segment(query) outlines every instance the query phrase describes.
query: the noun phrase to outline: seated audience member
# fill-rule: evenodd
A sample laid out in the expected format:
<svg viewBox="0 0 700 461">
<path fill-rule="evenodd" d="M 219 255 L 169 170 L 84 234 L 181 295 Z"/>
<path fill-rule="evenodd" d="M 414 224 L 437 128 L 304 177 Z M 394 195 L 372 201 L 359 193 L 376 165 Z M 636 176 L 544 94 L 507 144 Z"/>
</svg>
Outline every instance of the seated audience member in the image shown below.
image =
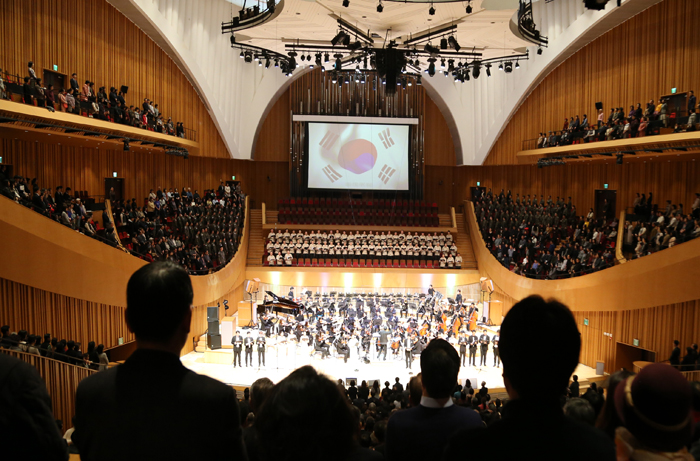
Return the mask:
<svg viewBox="0 0 700 461">
<path fill-rule="evenodd" d="M 682 374 L 671 366 L 661 363 L 654 363 L 645 367 L 635 376 L 631 376 L 617 386 L 614 396 L 610 396 L 614 403 L 623 425 L 616 429 L 617 461 L 669 459 L 693 461 L 693 456 L 689 454 L 686 447 L 692 440 L 695 428 L 692 412 L 692 393 L 690 384 Z"/>
<path fill-rule="evenodd" d="M 453 346 L 443 339 L 433 339 L 423 351 L 420 358 L 421 366 L 422 394 L 419 405 L 412 408 L 394 413 L 389 420 L 387 426 L 385 454 L 388 461 L 401 461 L 409 459 L 432 459 L 441 452 L 450 436 L 460 429 L 480 427 L 482 423 L 479 414 L 468 409 L 454 405 L 451 397 L 457 384 L 457 379 L 460 366 L 459 355 Z"/>
<path fill-rule="evenodd" d="M 183 268 L 171 262 L 157 262 L 142 267 L 131 276 L 127 286 L 126 324 L 136 337 L 137 349 L 124 364 L 90 376 L 81 382 L 76 393 L 76 411 L 75 432 L 72 439 L 79 450 L 82 460 L 167 459 L 245 459 L 238 405 L 234 389 L 214 379 L 196 374 L 183 366 L 178 355 L 189 337 L 193 291 L 189 276 Z M 206 424 L 188 424 L 194 421 L 206 421 Z"/>
<path fill-rule="evenodd" d="M 575 397 L 567 401 L 563 409 L 565 415 L 575 421 L 586 424 L 590 426 L 594 426 L 596 417 L 593 407 L 588 400 L 579 397 Z"/>
<path fill-rule="evenodd" d="M 259 410 L 274 386 L 274 384 L 269 378 L 260 378 L 253 383 L 250 388 L 249 399 L 249 411 L 257 416 Z M 248 461 L 256 461 L 260 459 L 259 452 L 260 450 L 258 438 L 253 425 L 243 428 L 243 438 L 248 457 Z"/>
<path fill-rule="evenodd" d="M 307 461 L 346 460 L 351 459 L 358 449 L 355 439 L 358 434 L 358 428 L 352 415 L 350 406 L 333 381 L 319 373 L 310 366 L 304 366 L 294 371 L 272 388 L 255 420 L 254 429 L 260 441 L 260 459 L 270 461 L 302 460 Z"/>
<path fill-rule="evenodd" d="M 578 365 L 581 345 L 581 338 L 573 316 L 566 306 L 554 300 L 546 301 L 538 296 L 529 296 L 512 307 L 504 319 L 500 332 L 500 354 L 503 365 L 503 375 L 506 389 L 510 399 L 503 409 L 503 418 L 486 428 L 469 429 L 461 431 L 453 436 L 443 456 L 443 460 L 476 459 L 502 460 L 525 459 L 615 460 L 615 445 L 599 430 L 568 418 L 563 413 L 560 401 L 566 391 L 569 379 Z M 521 346 L 527 343 L 529 332 L 521 327 L 532 316 L 537 316 L 543 329 L 550 332 L 549 364 L 541 370 L 543 374 L 533 380 L 529 351 Z"/>
<path fill-rule="evenodd" d="M 63 461 L 68 460 L 68 451 L 52 412 L 51 401 L 44 382 L 35 367 L 18 359 L 0 352 L 0 428 L 2 443 L 2 458 L 10 460 L 54 460 Z M 3 326 L 3 337 L 6 332 Z"/>
</svg>

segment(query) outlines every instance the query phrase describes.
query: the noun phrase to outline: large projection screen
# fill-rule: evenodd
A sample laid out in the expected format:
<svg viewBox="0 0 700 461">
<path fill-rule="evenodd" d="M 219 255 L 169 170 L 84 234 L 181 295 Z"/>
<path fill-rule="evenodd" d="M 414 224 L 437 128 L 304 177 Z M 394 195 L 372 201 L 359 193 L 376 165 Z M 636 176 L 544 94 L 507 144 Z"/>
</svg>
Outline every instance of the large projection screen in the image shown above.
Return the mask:
<svg viewBox="0 0 700 461">
<path fill-rule="evenodd" d="M 308 122 L 308 188 L 313 189 L 373 190 L 385 191 L 394 190 L 405 191 L 409 189 L 409 125 L 324 122 Z"/>
</svg>

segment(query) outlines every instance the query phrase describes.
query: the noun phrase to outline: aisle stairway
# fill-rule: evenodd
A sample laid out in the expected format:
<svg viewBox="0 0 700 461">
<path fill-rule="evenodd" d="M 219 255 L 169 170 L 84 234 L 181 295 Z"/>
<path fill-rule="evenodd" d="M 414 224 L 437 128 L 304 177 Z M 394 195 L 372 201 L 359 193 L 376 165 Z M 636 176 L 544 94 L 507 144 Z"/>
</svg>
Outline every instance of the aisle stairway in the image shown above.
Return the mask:
<svg viewBox="0 0 700 461">
<path fill-rule="evenodd" d="M 262 225 L 262 209 L 250 209 L 250 232 L 248 244 L 247 262 L 247 266 L 262 266 L 262 259 L 265 248 L 265 242 L 263 238 Z"/>
<path fill-rule="evenodd" d="M 455 213 L 458 232 L 454 239 L 459 252 L 463 259 L 463 269 L 477 269 L 477 264 L 476 259 L 464 217 L 462 213 Z"/>
</svg>

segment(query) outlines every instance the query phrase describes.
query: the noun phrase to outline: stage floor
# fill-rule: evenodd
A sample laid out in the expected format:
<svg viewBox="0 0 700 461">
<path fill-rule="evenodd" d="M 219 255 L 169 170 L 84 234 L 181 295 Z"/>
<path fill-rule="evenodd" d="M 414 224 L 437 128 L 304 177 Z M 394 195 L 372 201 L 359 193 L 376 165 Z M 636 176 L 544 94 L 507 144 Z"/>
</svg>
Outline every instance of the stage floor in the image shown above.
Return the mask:
<svg viewBox="0 0 700 461">
<path fill-rule="evenodd" d="M 403 357 L 394 359 L 389 351 L 386 361 L 378 361 L 371 357 L 369 363 L 360 363 L 353 350 L 347 364 L 340 358 L 332 357 L 322 360 L 318 354 L 311 356 L 308 348 L 298 347 L 295 355 L 282 346 L 279 357 L 271 347 L 266 356 L 266 367 L 257 367 L 257 352 L 253 352 L 254 367 L 245 367 L 245 353 L 241 358 L 244 366 L 236 368 L 232 366 L 233 353 L 230 348 L 208 353 L 225 354 L 227 364 L 205 363 L 205 353 L 191 352 L 181 358 L 183 364 L 188 368 L 200 374 L 206 375 L 230 385 L 249 387 L 258 378 L 266 377 L 277 383 L 295 369 L 305 365 L 311 365 L 320 372 L 334 380 L 341 379 L 356 379 L 359 383 L 363 380 L 379 380 L 383 384 L 386 380 L 393 384 L 396 377 L 400 377 L 400 382 L 405 385 L 412 376 L 420 372 L 420 364 L 417 356 L 413 363 L 412 370 L 406 369 Z M 501 368 L 493 367 L 493 355 L 489 353 L 486 367 L 461 367 L 459 375 L 459 383 L 463 385 L 466 379 L 470 379 L 473 387 L 479 386 L 484 381 L 494 397 L 505 393 Z M 580 364 L 575 371 L 581 382 L 597 376 L 594 368 Z M 533 366 L 533 379 L 537 379 L 537 368 Z M 476 359 L 478 365 L 479 359 L 478 355 Z"/>
</svg>

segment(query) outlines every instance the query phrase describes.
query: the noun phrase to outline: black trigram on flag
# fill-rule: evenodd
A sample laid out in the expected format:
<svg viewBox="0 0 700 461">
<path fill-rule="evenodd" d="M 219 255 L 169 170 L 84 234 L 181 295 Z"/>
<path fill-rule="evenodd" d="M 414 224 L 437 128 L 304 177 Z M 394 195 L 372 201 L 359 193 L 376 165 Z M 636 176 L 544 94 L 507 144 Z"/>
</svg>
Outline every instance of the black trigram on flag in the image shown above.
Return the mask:
<svg viewBox="0 0 700 461">
<path fill-rule="evenodd" d="M 391 178 L 395 172 L 396 170 L 392 168 L 385 164 L 382 168 L 378 176 L 379 179 L 386 185 Z"/>
<path fill-rule="evenodd" d="M 395 144 L 390 134 L 390 130 L 388 128 L 379 133 L 379 137 L 383 144 L 386 149 L 387 147 L 387 149 Z"/>
<path fill-rule="evenodd" d="M 333 183 L 342 177 L 331 165 L 328 165 L 322 169 L 323 173 L 327 176 L 329 180 Z"/>
<path fill-rule="evenodd" d="M 322 139 L 319 143 L 319 145 L 326 149 L 330 149 L 336 142 L 339 138 L 339 135 L 336 134 L 331 132 L 326 132 L 326 133 Z"/>
</svg>

